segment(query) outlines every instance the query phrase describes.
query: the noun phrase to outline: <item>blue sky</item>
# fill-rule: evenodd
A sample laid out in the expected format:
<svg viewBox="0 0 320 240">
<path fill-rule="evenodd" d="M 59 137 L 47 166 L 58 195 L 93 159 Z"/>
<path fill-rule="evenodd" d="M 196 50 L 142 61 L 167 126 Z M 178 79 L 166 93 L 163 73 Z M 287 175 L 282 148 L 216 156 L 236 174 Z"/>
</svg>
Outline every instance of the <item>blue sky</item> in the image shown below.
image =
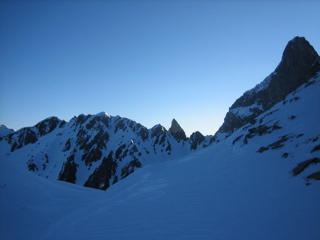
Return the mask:
<svg viewBox="0 0 320 240">
<path fill-rule="evenodd" d="M 286 43 L 296 36 L 304 36 L 319 53 L 320 49 L 319 13 L 320 5 L 319 1 L 234 1 L 202 0 L 128 1 L 59 1 L 0 1 L 0 123 L 17 130 L 22 127 L 31 126 L 50 116 L 56 116 L 67 121 L 80 114 L 93 114 L 104 111 L 110 114 L 129 118 L 149 128 L 159 123 L 169 129 L 173 117 L 177 120 L 188 135 L 197 130 L 205 134 L 214 134 L 222 123 L 227 110 L 237 98 L 260 82 L 275 69 L 280 60 Z"/>
</svg>

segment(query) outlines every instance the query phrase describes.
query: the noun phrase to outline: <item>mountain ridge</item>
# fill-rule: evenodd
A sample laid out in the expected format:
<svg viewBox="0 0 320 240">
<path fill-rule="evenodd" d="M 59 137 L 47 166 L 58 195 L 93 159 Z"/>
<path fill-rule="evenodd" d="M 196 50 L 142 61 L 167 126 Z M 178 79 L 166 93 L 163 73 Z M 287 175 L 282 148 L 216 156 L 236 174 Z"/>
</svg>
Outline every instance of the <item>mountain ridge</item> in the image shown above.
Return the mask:
<svg viewBox="0 0 320 240">
<path fill-rule="evenodd" d="M 103 112 L 94 115 L 87 115 L 81 114 L 67 122 L 56 117 L 49 117 L 32 127 L 23 128 L 0 138 L 2 153 L 15 159 L 16 153 L 26 159 L 27 169 L 45 177 L 105 190 L 113 184 L 126 177 L 136 169 L 153 162 L 165 161 L 188 154 L 197 149 L 209 146 L 212 136 L 194 139 L 185 137 L 181 138 L 179 134 L 185 133 L 175 119 L 169 131 L 159 124 L 149 129 L 132 120 L 118 116 L 114 117 Z M 177 131 L 171 130 L 179 126 Z"/>
<path fill-rule="evenodd" d="M 245 126 L 252 126 L 257 123 L 257 118 L 314 77 L 318 76 L 320 69 L 320 58 L 309 42 L 302 37 L 295 37 L 286 45 L 281 61 L 274 72 L 254 88 L 246 92 L 234 102 L 226 116 L 223 124 L 214 136 L 204 136 L 199 132 L 194 132 L 188 139 L 184 131 L 177 121 L 173 119 L 168 130 L 159 124 L 149 129 L 132 120 L 118 116 L 112 116 L 104 112 L 93 115 L 86 115 L 82 114 L 74 117 L 68 122 L 57 117 L 49 117 L 31 127 L 27 127 L 8 134 L 1 133 L 9 130 L 5 127 L 0 128 L 0 147 L 2 156 L 11 159 L 24 159 L 21 164 L 25 164 L 27 169 L 43 177 L 55 179 L 89 187 L 105 190 L 114 184 L 130 175 L 137 169 L 152 163 L 162 162 L 185 156 L 214 144 L 230 136 L 239 129 Z M 253 136 L 267 132 L 271 132 L 279 127 L 276 123 L 272 126 L 263 126 L 251 128 L 251 132 L 239 138 L 246 144 Z M 273 146 L 267 146 L 259 150 L 263 152 Z"/>
</svg>

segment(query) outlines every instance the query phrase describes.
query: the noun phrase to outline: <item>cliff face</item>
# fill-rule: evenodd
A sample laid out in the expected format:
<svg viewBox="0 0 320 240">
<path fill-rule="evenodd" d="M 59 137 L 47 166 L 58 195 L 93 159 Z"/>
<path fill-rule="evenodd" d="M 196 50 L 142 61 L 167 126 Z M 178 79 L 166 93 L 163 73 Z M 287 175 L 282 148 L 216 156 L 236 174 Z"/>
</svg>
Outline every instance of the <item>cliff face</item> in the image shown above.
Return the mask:
<svg viewBox="0 0 320 240">
<path fill-rule="evenodd" d="M 301 37 L 296 37 L 288 43 L 283 53 L 282 59 L 275 71 L 268 76 L 265 80 L 252 89 L 244 93 L 240 98 L 236 100 L 227 113 L 223 124 L 218 131 L 218 134 L 222 133 L 229 135 L 242 126 L 248 123 L 253 124 L 257 116 L 269 109 L 277 103 L 285 98 L 289 94 L 305 83 L 319 71 L 320 71 L 320 64 L 319 55 L 305 38 Z"/>
</svg>

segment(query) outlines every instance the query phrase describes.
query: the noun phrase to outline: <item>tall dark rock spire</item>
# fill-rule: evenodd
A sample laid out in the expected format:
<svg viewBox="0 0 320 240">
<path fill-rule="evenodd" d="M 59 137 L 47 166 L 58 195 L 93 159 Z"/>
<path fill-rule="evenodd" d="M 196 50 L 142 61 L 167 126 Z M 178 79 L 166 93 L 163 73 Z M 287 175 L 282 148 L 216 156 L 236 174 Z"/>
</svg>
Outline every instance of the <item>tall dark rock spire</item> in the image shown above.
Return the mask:
<svg viewBox="0 0 320 240">
<path fill-rule="evenodd" d="M 170 132 L 175 139 L 179 141 L 182 140 L 187 140 L 187 139 L 186 135 L 184 131 L 175 119 L 173 119 L 171 125 L 171 126 L 168 131 Z"/>
</svg>

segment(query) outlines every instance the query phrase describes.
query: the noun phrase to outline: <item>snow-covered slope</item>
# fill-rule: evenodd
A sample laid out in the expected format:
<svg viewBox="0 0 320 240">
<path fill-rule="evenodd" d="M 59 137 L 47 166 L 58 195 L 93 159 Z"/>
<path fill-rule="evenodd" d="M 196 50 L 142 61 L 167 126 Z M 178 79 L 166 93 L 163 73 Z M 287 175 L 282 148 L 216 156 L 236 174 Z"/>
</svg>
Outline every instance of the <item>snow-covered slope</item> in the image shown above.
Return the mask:
<svg viewBox="0 0 320 240">
<path fill-rule="evenodd" d="M 320 163 L 316 163 L 320 155 L 320 112 L 318 108 L 320 101 L 320 78 L 318 74 L 269 110 L 256 118 L 254 124 L 248 124 L 239 129 L 227 139 L 181 158 L 147 165 L 139 169 L 104 192 L 75 185 L 43 178 L 24 170 L 22 165 L 8 158 L 2 159 L 0 168 L 1 216 L 0 233 L 2 239 L 154 239 L 186 239 L 265 240 L 302 239 L 315 240 L 320 239 L 320 182 L 315 180 L 315 173 L 320 171 Z"/>
</svg>

